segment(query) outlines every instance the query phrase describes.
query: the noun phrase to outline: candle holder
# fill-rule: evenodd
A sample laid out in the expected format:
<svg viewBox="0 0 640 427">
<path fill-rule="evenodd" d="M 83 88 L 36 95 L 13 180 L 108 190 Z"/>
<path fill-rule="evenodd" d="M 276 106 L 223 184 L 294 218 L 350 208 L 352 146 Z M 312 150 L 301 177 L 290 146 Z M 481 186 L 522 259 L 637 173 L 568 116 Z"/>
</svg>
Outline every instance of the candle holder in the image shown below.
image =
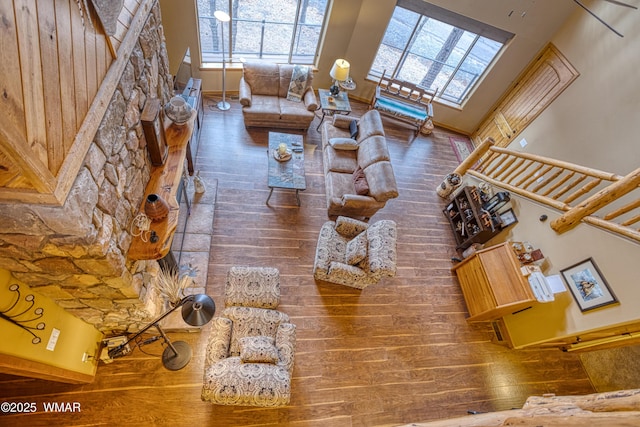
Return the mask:
<svg viewBox="0 0 640 427">
<path fill-rule="evenodd" d="M 0 317 L 30 333 L 33 337 L 32 344 L 39 344 L 42 338 L 33 331 L 41 331 L 45 329 L 45 323 L 41 321 L 34 325 L 34 322 L 41 320 L 44 314 L 44 309 L 41 307 L 34 308 L 35 304 L 35 296 L 32 294 L 27 294 L 22 298 L 19 284 L 11 284 L 8 290 L 16 294 L 15 300 L 9 308 L 0 312 Z M 20 304 L 24 307 L 19 308 Z"/>
</svg>

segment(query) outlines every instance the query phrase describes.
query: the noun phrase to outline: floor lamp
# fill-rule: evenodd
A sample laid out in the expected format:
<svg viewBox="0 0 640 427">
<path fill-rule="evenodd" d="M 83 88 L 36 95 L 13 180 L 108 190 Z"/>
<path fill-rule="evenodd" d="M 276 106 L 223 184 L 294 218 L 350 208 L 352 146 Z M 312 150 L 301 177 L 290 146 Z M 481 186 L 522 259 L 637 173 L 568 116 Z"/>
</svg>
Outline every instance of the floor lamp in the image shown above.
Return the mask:
<svg viewBox="0 0 640 427">
<path fill-rule="evenodd" d="M 222 78 L 223 92 L 222 99 L 217 105 L 218 109 L 225 111 L 230 109 L 230 104 L 226 100 L 226 67 L 224 33 L 224 23 L 230 21 L 230 16 L 226 12 L 222 11 L 215 11 L 214 16 L 221 24 L 222 28 L 221 32 L 222 48 Z"/>
<path fill-rule="evenodd" d="M 166 346 L 162 355 L 162 362 L 166 369 L 175 371 L 184 368 L 189 362 L 193 353 L 188 343 L 181 341 L 172 342 L 160 326 L 159 322 L 168 316 L 177 309 L 181 307 L 181 313 L 184 321 L 191 326 L 201 326 L 209 322 L 215 313 L 215 303 L 208 295 L 202 294 L 185 296 L 180 302 L 140 330 L 125 342 L 109 350 L 108 355 L 111 359 L 124 356 L 129 353 L 129 344 L 135 340 L 150 328 L 155 327 L 158 331 Z"/>
</svg>

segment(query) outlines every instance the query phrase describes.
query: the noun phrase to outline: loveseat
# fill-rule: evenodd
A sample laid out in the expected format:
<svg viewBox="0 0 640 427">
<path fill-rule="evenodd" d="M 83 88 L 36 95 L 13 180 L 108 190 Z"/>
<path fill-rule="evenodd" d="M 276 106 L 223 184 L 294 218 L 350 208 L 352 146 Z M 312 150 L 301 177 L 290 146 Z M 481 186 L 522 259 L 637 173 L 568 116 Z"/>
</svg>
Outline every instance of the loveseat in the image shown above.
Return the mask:
<svg viewBox="0 0 640 427">
<path fill-rule="evenodd" d="M 239 99 L 241 104 L 245 127 L 262 127 L 296 129 L 306 131 L 313 120 L 318 106 L 317 99 L 312 87 L 313 72 L 311 67 L 299 66 L 287 64 L 278 64 L 256 61 L 243 64 L 243 75 L 240 81 L 239 90 Z M 294 69 L 298 70 L 296 80 L 293 86 L 291 84 L 292 76 Z"/>
<path fill-rule="evenodd" d="M 388 200 L 398 197 L 398 190 L 391 162 L 381 118 L 378 110 L 369 110 L 358 119 L 346 115 L 336 114 L 332 120 L 323 122 L 322 137 L 326 199 L 329 218 L 334 218 L 340 215 L 363 219 L 368 219 L 384 206 Z M 351 127 L 354 127 L 353 137 Z"/>
<path fill-rule="evenodd" d="M 370 225 L 364 222 L 351 218 L 339 216 L 335 221 L 328 221 L 322 227 L 318 238 L 313 273 L 316 280 L 324 281 L 362 289 L 377 282 L 383 277 L 392 277 L 396 275 L 397 253 L 397 224 L 391 220 L 380 220 Z"/>
</svg>

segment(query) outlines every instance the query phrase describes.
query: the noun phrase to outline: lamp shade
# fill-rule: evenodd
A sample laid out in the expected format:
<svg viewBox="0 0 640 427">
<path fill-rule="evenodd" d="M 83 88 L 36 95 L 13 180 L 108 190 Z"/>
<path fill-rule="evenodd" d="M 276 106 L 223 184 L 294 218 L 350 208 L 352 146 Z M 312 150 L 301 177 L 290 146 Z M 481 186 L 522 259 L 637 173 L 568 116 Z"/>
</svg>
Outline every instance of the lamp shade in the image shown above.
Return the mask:
<svg viewBox="0 0 640 427">
<path fill-rule="evenodd" d="M 202 326 L 209 322 L 215 313 L 215 303 L 210 296 L 203 294 L 198 294 L 186 297 L 185 298 L 186 301 L 182 307 L 181 313 L 184 321 L 191 326 Z"/>
<path fill-rule="evenodd" d="M 332 78 L 337 81 L 344 81 L 348 79 L 350 66 L 349 62 L 343 59 L 337 59 L 333 65 L 329 73 Z"/>
<path fill-rule="evenodd" d="M 226 22 L 230 21 L 230 17 L 226 12 L 219 10 L 218 10 L 214 12 L 214 17 L 221 22 Z"/>
</svg>

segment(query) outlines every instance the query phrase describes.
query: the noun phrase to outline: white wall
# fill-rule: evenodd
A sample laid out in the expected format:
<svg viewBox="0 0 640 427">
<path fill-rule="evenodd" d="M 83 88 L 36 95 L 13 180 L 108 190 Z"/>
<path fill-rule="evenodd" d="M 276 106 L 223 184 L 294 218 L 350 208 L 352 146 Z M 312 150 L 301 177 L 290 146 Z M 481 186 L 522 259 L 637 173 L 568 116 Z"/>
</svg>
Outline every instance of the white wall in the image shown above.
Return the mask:
<svg viewBox="0 0 640 427">
<path fill-rule="evenodd" d="M 192 71 L 196 79 L 200 77 L 199 65 L 201 61 L 198 38 L 197 25 L 197 16 L 195 0 L 186 1 L 184 0 L 160 0 L 160 6 L 165 37 L 170 66 L 170 72 L 175 75 L 180 64 L 187 47 L 190 47 L 192 62 Z"/>
<path fill-rule="evenodd" d="M 567 23 L 552 41 L 580 73 L 579 77 L 526 129 L 510 148 L 520 149 L 518 142 L 523 136 L 530 144 L 523 150 L 623 175 L 640 167 L 640 144 L 637 139 L 640 132 L 640 85 L 637 80 L 640 66 L 640 10 L 633 10 L 606 2 L 592 2 L 591 9 L 625 36 L 619 37 L 581 9 L 577 9 Z"/>
</svg>

